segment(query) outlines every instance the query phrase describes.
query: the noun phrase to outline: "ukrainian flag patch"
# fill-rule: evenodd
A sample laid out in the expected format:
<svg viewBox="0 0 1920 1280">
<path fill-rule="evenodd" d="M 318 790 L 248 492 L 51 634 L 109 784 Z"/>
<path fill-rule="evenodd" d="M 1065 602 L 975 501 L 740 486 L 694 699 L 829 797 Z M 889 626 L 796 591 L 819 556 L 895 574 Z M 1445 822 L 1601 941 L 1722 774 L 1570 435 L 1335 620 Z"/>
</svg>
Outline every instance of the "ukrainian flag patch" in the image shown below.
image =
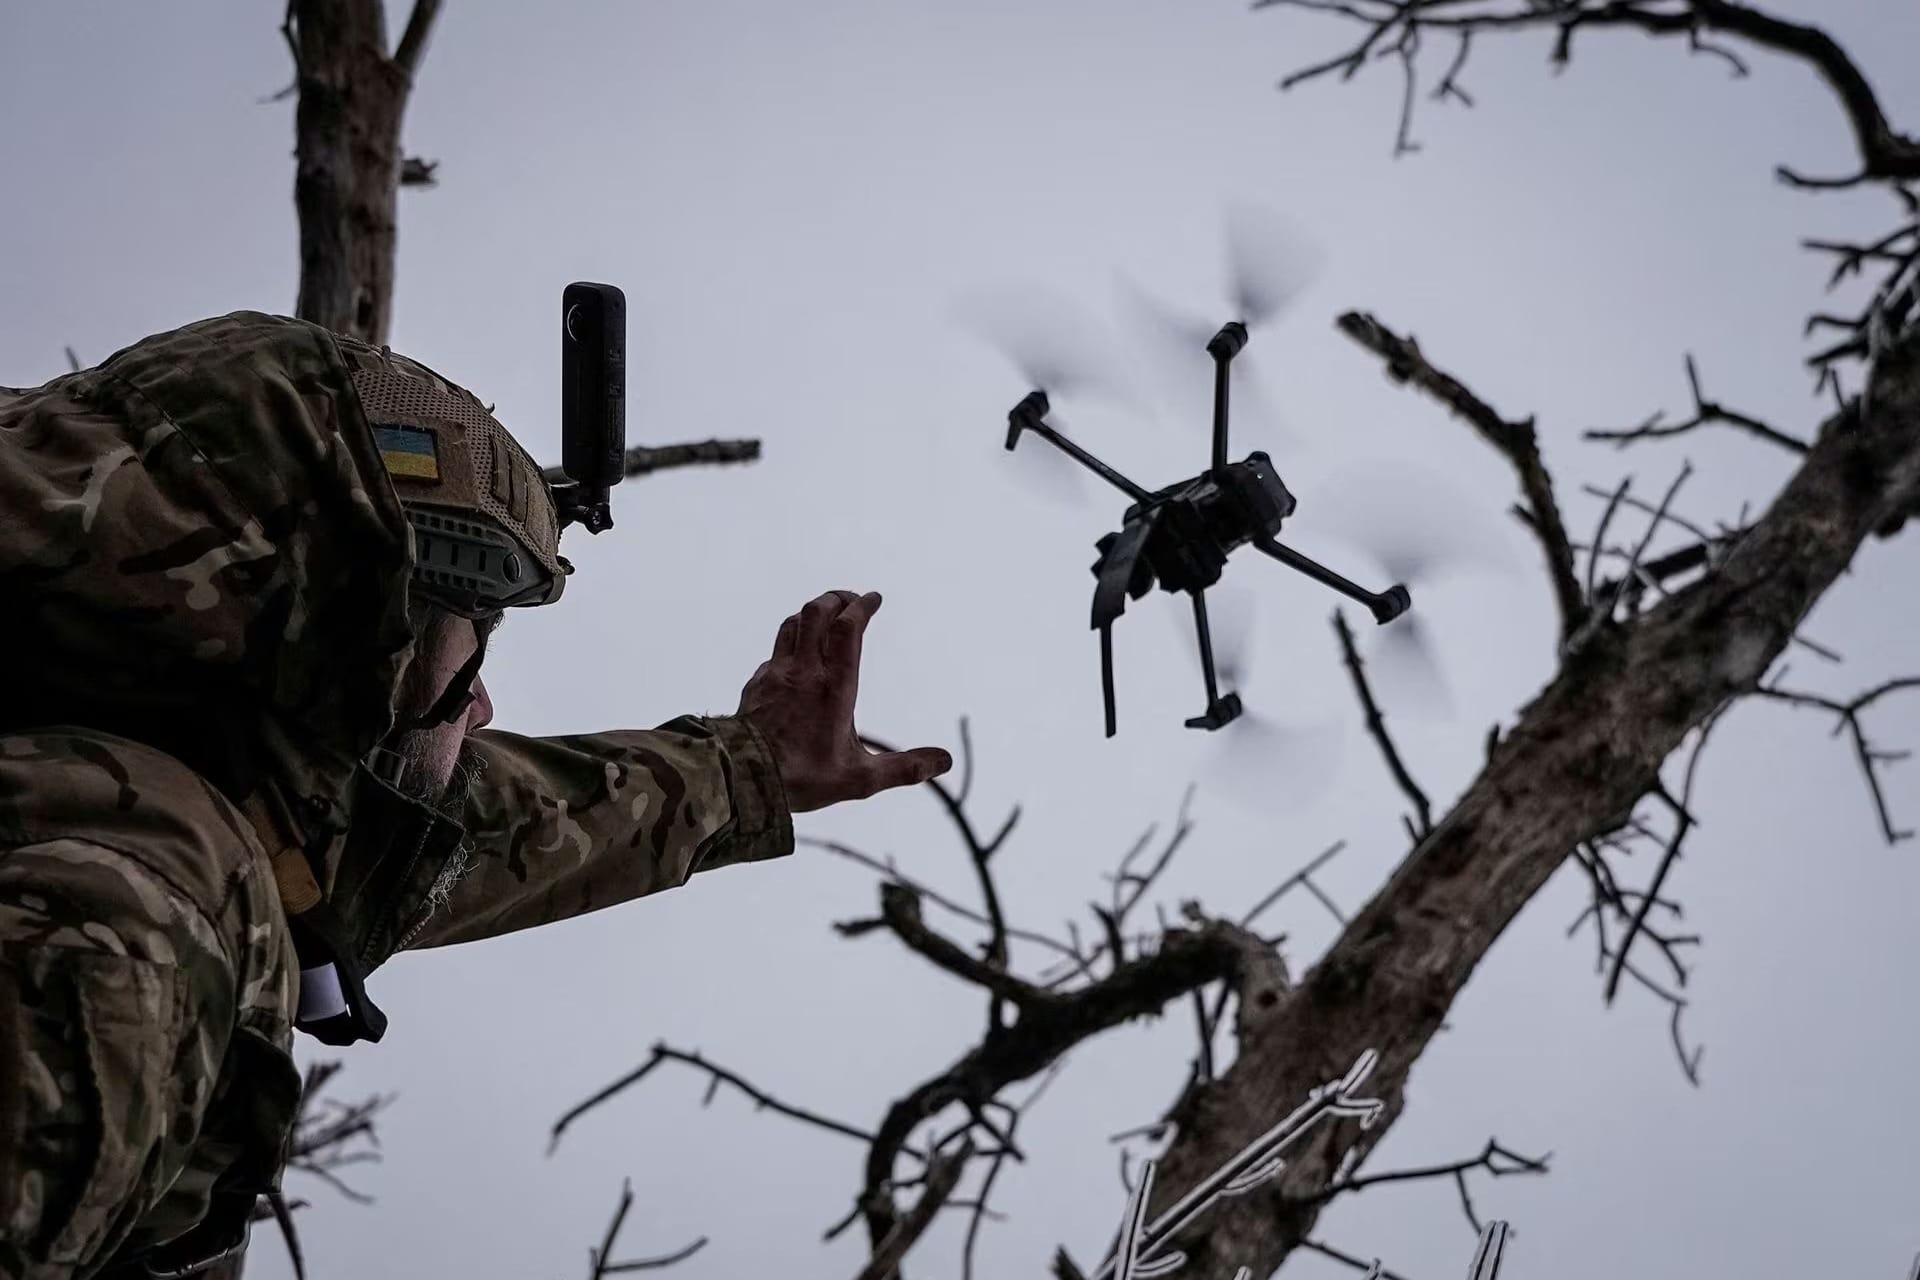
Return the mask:
<svg viewBox="0 0 1920 1280">
<path fill-rule="evenodd" d="M 424 428 L 401 426 L 374 426 L 377 445 L 385 468 L 394 477 L 434 481 L 440 478 L 434 432 Z"/>
</svg>

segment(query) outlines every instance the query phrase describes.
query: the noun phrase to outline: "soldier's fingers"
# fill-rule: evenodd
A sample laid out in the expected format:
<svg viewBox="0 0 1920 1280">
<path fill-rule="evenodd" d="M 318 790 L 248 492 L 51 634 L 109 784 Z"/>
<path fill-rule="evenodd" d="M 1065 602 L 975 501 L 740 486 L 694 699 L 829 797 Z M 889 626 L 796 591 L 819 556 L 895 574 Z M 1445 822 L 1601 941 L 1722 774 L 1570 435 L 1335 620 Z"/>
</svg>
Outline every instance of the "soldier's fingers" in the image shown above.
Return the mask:
<svg viewBox="0 0 1920 1280">
<path fill-rule="evenodd" d="M 824 647 L 827 626 L 849 602 L 858 597 L 851 591 L 836 590 L 824 593 L 810 601 L 799 611 L 799 633 L 797 639 L 798 653 L 807 657 L 820 655 Z"/>
<path fill-rule="evenodd" d="M 776 634 L 773 652 L 774 659 L 789 658 L 796 654 L 800 625 L 799 615 L 790 616 L 783 621 Z"/>
<path fill-rule="evenodd" d="M 830 674 L 837 679 L 856 685 L 865 629 L 882 602 L 879 592 L 868 592 L 847 605 L 827 627 L 825 657 Z"/>
<path fill-rule="evenodd" d="M 871 794 L 900 787 L 925 783 L 949 771 L 952 767 L 952 757 L 946 750 L 928 747 L 869 756 L 864 765 Z"/>
</svg>

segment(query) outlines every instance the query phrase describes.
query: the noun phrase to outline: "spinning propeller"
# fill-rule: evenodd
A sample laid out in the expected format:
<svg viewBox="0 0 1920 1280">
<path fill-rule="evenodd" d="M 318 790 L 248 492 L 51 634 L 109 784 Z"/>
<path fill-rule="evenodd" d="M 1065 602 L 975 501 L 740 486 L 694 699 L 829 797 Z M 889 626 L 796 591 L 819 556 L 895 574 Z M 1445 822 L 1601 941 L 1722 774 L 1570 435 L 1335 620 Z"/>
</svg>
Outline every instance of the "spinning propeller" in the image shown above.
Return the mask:
<svg viewBox="0 0 1920 1280">
<path fill-rule="evenodd" d="M 1397 460 L 1377 459 L 1345 466 L 1316 488 L 1317 501 L 1325 503 L 1314 531 L 1339 541 L 1376 563 L 1395 579 L 1423 592 L 1476 570 L 1511 571 L 1515 566 L 1507 535 L 1481 504 L 1468 499 L 1435 471 Z M 1439 658 L 1432 622 L 1416 615 L 1385 631 L 1363 654 L 1390 699 L 1404 709 L 1450 716 L 1454 701 Z"/>
<path fill-rule="evenodd" d="M 1255 337 L 1281 318 L 1318 273 L 1318 257 L 1305 233 L 1270 210 L 1242 203 L 1229 210 L 1225 230 L 1225 289 L 1221 291 L 1228 310 Z M 1206 386 L 1208 357 L 1205 346 L 1217 327 L 1204 316 L 1173 307 L 1122 273 L 1117 280 L 1132 332 L 1169 406 L 1187 415 L 1198 408 L 1193 398 Z M 1232 396 L 1244 416 L 1250 411 L 1263 424 L 1275 418 L 1255 376 L 1264 361 L 1248 355 L 1237 360 L 1230 374 Z"/>
<path fill-rule="evenodd" d="M 1335 721 L 1282 722 L 1271 714 L 1243 704 L 1240 714 L 1217 733 L 1218 745 L 1212 749 L 1208 776 L 1219 778 L 1233 797 L 1263 810 L 1277 800 L 1291 807 L 1304 805 L 1323 794 L 1336 775 L 1345 740 L 1344 728 Z M 1217 682 L 1229 696 L 1241 697 L 1250 688 L 1258 620 L 1254 596 L 1249 589 L 1221 584 L 1209 592 L 1210 629 Z M 1181 638 L 1195 670 L 1201 668 L 1201 653 L 1190 634 Z"/>
</svg>

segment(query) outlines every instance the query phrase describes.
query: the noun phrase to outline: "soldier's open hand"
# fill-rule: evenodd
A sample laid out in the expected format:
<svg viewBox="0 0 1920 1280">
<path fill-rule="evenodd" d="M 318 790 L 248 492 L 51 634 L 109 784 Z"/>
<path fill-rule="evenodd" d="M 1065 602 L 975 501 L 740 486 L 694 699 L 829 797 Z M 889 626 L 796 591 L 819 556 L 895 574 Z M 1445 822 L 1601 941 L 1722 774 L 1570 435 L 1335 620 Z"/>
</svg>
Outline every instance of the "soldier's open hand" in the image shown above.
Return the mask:
<svg viewBox="0 0 1920 1280">
<path fill-rule="evenodd" d="M 952 769 L 950 753 L 933 747 L 884 752 L 869 751 L 855 731 L 853 719 L 864 633 L 882 598 L 876 591 L 862 594 L 841 590 L 821 594 L 780 625 L 771 657 L 756 670 L 743 689 L 739 715 L 750 720 L 768 742 L 787 793 L 791 812 L 799 813 L 870 796 L 887 789 L 923 783 Z"/>
</svg>

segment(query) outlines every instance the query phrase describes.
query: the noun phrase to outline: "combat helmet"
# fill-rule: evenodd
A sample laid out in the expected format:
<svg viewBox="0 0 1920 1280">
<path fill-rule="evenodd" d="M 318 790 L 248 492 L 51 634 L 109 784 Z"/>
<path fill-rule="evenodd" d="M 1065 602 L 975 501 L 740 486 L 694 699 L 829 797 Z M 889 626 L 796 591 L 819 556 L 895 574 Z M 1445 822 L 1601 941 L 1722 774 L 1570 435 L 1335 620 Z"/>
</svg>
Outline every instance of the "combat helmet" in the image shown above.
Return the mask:
<svg viewBox="0 0 1920 1280">
<path fill-rule="evenodd" d="M 345 336 L 335 336 L 378 454 L 406 519 L 410 544 L 410 594 L 463 618 L 483 619 L 511 607 L 546 605 L 558 599 L 573 566 L 557 552 L 561 529 L 576 521 L 596 533 L 612 526 L 606 493 L 624 471 L 624 296 L 613 286 L 576 282 L 564 294 L 564 465 L 543 470 L 472 393 L 417 361 Z M 433 707 L 400 727 L 423 727 L 456 719 L 472 699 L 470 689 L 482 656 L 478 649 Z"/>
<path fill-rule="evenodd" d="M 405 512 L 413 540 L 412 588 L 415 594 L 461 617 L 481 618 L 509 607 L 545 605 L 558 599 L 572 566 L 558 554 L 560 518 L 544 472 L 476 396 L 416 360 L 345 337 L 336 337 L 383 463 Z"/>
</svg>

